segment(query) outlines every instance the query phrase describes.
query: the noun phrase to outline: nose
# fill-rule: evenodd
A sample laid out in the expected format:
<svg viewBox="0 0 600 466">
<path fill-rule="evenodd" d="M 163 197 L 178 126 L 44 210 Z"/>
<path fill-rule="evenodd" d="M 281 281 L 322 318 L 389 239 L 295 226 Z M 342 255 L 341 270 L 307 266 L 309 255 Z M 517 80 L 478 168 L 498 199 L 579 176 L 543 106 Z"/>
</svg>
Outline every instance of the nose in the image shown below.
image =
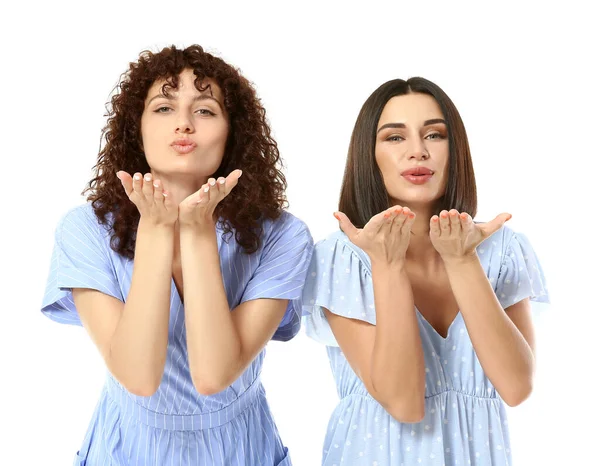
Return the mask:
<svg viewBox="0 0 600 466">
<path fill-rule="evenodd" d="M 176 124 L 177 126 L 175 130 L 178 134 L 179 133 L 189 134 L 194 132 L 193 122 L 189 115 L 185 112 L 180 112 L 178 115 Z"/>
<path fill-rule="evenodd" d="M 414 138 L 408 147 L 408 158 L 411 159 L 422 160 L 426 160 L 430 158 L 429 152 L 428 152 L 423 140 L 419 137 L 420 138 Z"/>
</svg>

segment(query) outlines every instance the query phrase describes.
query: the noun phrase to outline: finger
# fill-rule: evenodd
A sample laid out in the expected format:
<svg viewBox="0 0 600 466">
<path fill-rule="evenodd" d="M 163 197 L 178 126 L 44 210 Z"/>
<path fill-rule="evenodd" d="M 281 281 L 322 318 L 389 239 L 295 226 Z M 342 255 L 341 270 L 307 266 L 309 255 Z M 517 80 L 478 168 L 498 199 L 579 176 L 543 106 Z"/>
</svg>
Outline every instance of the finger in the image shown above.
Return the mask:
<svg viewBox="0 0 600 466">
<path fill-rule="evenodd" d="M 242 170 L 237 169 L 233 171 L 226 177 L 225 182 L 225 196 L 227 196 L 238 183 L 239 178 L 242 176 Z"/>
<path fill-rule="evenodd" d="M 470 215 L 464 212 L 460 214 L 460 218 L 461 228 L 466 231 L 470 227 L 472 223 L 472 219 Z"/>
<path fill-rule="evenodd" d="M 118 173 L 117 171 L 117 176 L 121 182 L 122 185 L 127 196 L 129 197 L 133 191 L 133 179 L 130 174 L 124 171 L 119 171 Z"/>
<path fill-rule="evenodd" d="M 149 200 L 153 198 L 154 194 L 154 189 L 152 183 L 153 176 L 149 173 L 148 173 L 143 176 L 144 177 L 142 185 L 142 191 L 145 197 L 145 198 Z"/>
<path fill-rule="evenodd" d="M 359 230 L 355 227 L 348 217 L 342 212 L 335 212 L 333 215 L 338 221 L 340 228 L 349 238 L 353 238 L 357 235 Z"/>
<path fill-rule="evenodd" d="M 430 222 L 430 235 L 434 236 L 435 237 L 439 237 L 441 234 L 440 222 L 440 218 L 436 215 L 435 215 L 431 217 Z"/>
<path fill-rule="evenodd" d="M 450 222 L 449 215 L 448 211 L 444 210 L 440 213 L 439 221 L 440 231 L 441 231 L 441 235 L 449 235 L 450 233 Z"/>
<path fill-rule="evenodd" d="M 501 228 L 505 222 L 511 219 L 513 215 L 506 213 L 502 213 L 497 216 L 491 221 L 480 226 L 480 228 L 486 237 L 490 236 Z"/>
<path fill-rule="evenodd" d="M 223 177 L 219 177 L 216 182 L 219 193 L 219 198 L 221 199 L 225 197 L 226 195 L 226 187 L 225 182 L 226 184 L 226 179 Z"/>
<path fill-rule="evenodd" d="M 133 193 L 137 194 L 139 197 L 143 197 L 142 188 L 142 175 L 139 173 L 135 173 L 133 177 Z"/>
<path fill-rule="evenodd" d="M 161 181 L 156 179 L 153 181 L 154 193 L 154 199 L 156 204 L 163 205 L 166 197 L 162 185 Z"/>
<path fill-rule="evenodd" d="M 218 203 L 219 198 L 218 193 L 218 189 L 215 178 L 212 178 L 212 177 L 208 179 L 207 184 L 209 188 L 209 197 L 211 201 L 217 201 Z"/>
<path fill-rule="evenodd" d="M 393 231 L 397 232 L 401 230 L 406 221 L 408 217 L 408 214 L 411 213 L 410 209 L 406 207 L 402 207 L 398 206 L 397 210 L 397 214 L 394 220 L 393 225 L 392 227 Z"/>
<path fill-rule="evenodd" d="M 203 185 L 202 186 L 198 193 L 198 199 L 196 203 L 198 204 L 207 205 L 210 200 L 210 187 L 208 183 Z"/>
<path fill-rule="evenodd" d="M 391 232 L 396 219 L 397 218 L 402 215 L 402 208 L 398 206 L 390 208 L 387 211 L 388 216 L 386 218 L 384 215 L 385 221 L 384 219 L 385 231 Z"/>
<path fill-rule="evenodd" d="M 459 237 L 461 232 L 461 225 L 459 216 L 459 212 L 455 209 L 451 209 L 449 212 L 450 226 L 450 236 L 455 237 Z"/>
<path fill-rule="evenodd" d="M 385 223 L 392 215 L 389 208 L 372 217 L 369 221 L 365 226 L 363 230 L 370 236 L 373 236 L 379 233 L 382 227 Z"/>
<path fill-rule="evenodd" d="M 403 212 L 403 216 L 407 217 L 402 226 L 401 231 L 402 234 L 408 234 L 411 230 L 413 224 L 415 220 L 416 216 L 410 209 L 405 207 Z"/>
</svg>

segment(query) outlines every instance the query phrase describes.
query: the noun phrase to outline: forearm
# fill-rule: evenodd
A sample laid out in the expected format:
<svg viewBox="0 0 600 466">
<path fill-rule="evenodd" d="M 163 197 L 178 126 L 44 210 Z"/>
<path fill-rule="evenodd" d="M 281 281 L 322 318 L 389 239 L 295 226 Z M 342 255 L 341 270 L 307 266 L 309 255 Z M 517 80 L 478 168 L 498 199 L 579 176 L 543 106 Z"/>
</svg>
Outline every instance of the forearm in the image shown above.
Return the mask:
<svg viewBox="0 0 600 466">
<path fill-rule="evenodd" d="M 197 389 L 202 393 L 208 394 L 220 391 L 233 382 L 232 377 L 237 374 L 241 359 L 241 343 L 234 324 L 226 295 L 222 276 L 215 232 L 198 234 L 194 229 L 182 227 L 180 234 L 183 278 L 186 307 L 185 317 L 189 363 L 192 378 Z"/>
<path fill-rule="evenodd" d="M 534 367 L 534 355 L 526 340 L 499 303 L 477 256 L 471 258 L 445 262 L 446 268 L 452 289 L 467 327 L 474 349 L 486 375 L 507 403 L 518 404 L 531 390 Z"/>
<path fill-rule="evenodd" d="M 387 405 L 392 409 L 406 413 L 410 419 L 414 412 L 418 413 L 423 409 L 425 377 L 423 352 L 410 282 L 403 266 L 389 267 L 374 263 L 372 267 L 376 315 L 377 320 L 375 341 L 373 350 L 370 376 L 373 388 L 383 405 Z"/>
<path fill-rule="evenodd" d="M 124 306 L 123 312 L 111 340 L 109 360 L 109 368 L 118 380 L 122 381 L 126 387 L 136 392 L 153 393 L 158 387 L 162 378 L 166 359 L 168 337 L 174 233 L 173 227 L 149 225 L 140 220 L 137 234 L 131 287 Z"/>
</svg>

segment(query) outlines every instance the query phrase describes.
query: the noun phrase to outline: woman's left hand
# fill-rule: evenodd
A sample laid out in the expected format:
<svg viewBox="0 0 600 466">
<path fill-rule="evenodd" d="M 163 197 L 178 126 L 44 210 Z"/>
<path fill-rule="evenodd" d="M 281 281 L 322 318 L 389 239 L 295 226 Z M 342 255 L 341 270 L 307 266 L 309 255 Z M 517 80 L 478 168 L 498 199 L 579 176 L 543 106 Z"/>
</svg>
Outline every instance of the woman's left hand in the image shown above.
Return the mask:
<svg viewBox="0 0 600 466">
<path fill-rule="evenodd" d="M 242 174 L 242 170 L 233 170 L 226 178 L 220 177 L 217 179 L 211 178 L 197 191 L 182 201 L 179 205 L 179 225 L 185 227 L 194 227 L 203 229 L 208 227 L 209 230 L 214 231 L 215 222 L 214 213 L 216 206 L 220 202 L 233 190 Z"/>
<path fill-rule="evenodd" d="M 503 224 L 513 216 L 507 213 L 499 214 L 496 218 L 489 222 L 481 224 L 475 224 L 469 214 L 452 209 L 449 211 L 443 210 L 439 216 L 435 215 L 430 219 L 430 238 L 434 247 L 444 260 L 458 259 L 472 257 L 476 255 L 475 248 L 483 241 L 501 228 Z"/>
</svg>

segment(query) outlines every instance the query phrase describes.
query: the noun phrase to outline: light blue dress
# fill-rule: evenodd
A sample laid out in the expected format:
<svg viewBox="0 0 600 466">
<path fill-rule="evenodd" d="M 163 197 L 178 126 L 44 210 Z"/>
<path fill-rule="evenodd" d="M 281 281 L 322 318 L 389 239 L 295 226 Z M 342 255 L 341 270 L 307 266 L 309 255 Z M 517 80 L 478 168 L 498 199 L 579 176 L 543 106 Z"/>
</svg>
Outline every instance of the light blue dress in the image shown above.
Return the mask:
<svg viewBox="0 0 600 466">
<path fill-rule="evenodd" d="M 154 396 L 142 397 L 131 394 L 108 372 L 106 383 L 82 445 L 73 464 L 79 466 L 108 466 L 115 465 L 142 466 L 291 465 L 290 457 L 280 438 L 266 400 L 260 376 L 265 351 L 263 350 L 247 369 L 230 387 L 215 395 L 203 396 L 196 391 L 191 380 L 188 362 L 184 321 L 184 307 L 172 280 L 167 360 L 161 384 Z M 305 224 L 290 214 L 285 212 L 278 220 L 263 222 L 263 243 L 257 252 L 247 256 L 234 239 L 222 240 L 221 229 L 217 228 L 218 246 L 222 272 L 229 304 L 232 309 L 243 302 L 260 298 L 290 299 L 287 311 L 273 339 L 284 341 L 291 339 L 299 332 L 301 311 L 300 297 L 313 249 L 313 240 Z M 92 288 L 124 301 L 130 289 L 133 262 L 110 249 L 110 233 L 97 220 L 91 206 L 87 204 L 71 210 L 62 219 L 57 227 L 55 244 L 47 286 L 42 306 L 43 313 L 57 322 L 81 325 L 72 297 L 72 288 Z"/>
<path fill-rule="evenodd" d="M 417 424 L 400 423 L 393 419 L 371 395 L 352 369 L 338 345 L 322 311 L 323 307 L 338 315 L 377 324 L 369 256 L 339 231 L 316 244 L 303 295 L 304 318 L 307 334 L 326 346 L 340 401 L 330 419 L 324 444 L 323 465 L 330 466 L 465 466 L 505 466 L 511 464 L 511 454 L 504 403 L 482 370 L 460 312 L 449 328 L 447 338 L 442 338 L 416 309 L 426 365 L 425 419 Z M 506 308 L 525 298 L 548 303 L 544 276 L 537 258 L 526 237 L 504 227 L 478 246 L 477 253 L 502 307 Z"/>
</svg>

